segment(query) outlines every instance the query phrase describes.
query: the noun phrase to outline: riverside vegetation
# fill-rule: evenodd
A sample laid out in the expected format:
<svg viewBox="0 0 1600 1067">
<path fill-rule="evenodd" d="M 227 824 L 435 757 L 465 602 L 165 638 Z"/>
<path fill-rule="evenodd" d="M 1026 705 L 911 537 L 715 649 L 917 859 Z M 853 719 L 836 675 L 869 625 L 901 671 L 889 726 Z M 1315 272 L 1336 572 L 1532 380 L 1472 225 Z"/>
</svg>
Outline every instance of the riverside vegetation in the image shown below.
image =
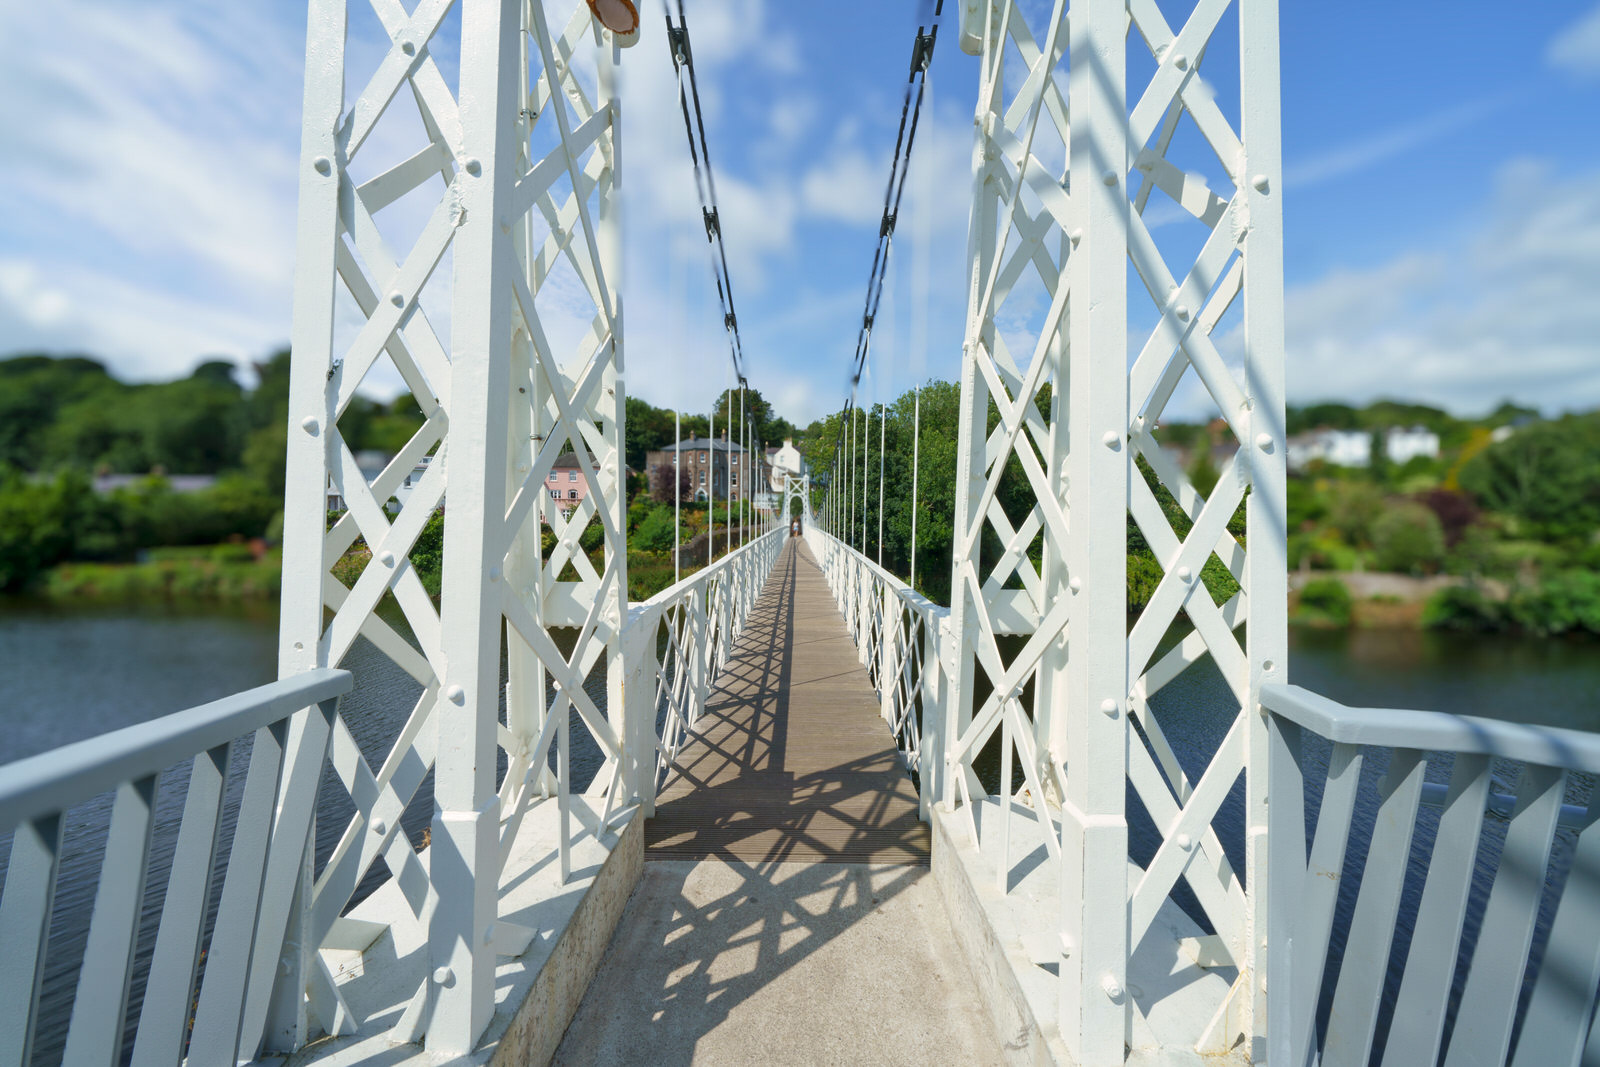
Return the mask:
<svg viewBox="0 0 1600 1067">
<path fill-rule="evenodd" d="M 26 355 L 0 360 L 0 592 L 33 591 L 54 597 L 270 598 L 277 594 L 289 355 L 281 351 L 255 365 L 257 386 L 241 387 L 230 363 L 204 362 L 187 378 L 152 384 L 124 384 L 91 358 Z M 1359 470 L 1316 463 L 1290 478 L 1287 494 L 1290 567 L 1312 573 L 1295 600 L 1298 620 L 1333 627 L 1385 615 L 1435 627 L 1600 633 L 1600 411 L 1541 421 L 1533 411 L 1505 404 L 1479 419 L 1460 419 L 1433 407 L 1384 401 L 1363 407 L 1321 404 L 1289 409 L 1289 434 L 1322 427 L 1380 434 L 1389 427 L 1422 425 L 1440 436 L 1441 455 L 1394 465 L 1375 447 L 1373 465 Z M 627 513 L 630 598 L 643 599 L 672 582 L 674 526 L 670 472 L 645 472 L 646 453 L 673 443 L 674 413 L 632 396 L 627 401 L 626 460 L 632 470 Z M 934 380 L 922 387 L 916 585 L 934 600 L 947 603 L 960 387 Z M 872 491 L 864 514 L 858 497 L 855 523 L 865 522 L 865 551 L 877 559 L 879 516 L 875 481 L 882 464 L 882 558 L 887 569 L 905 576 L 910 563 L 914 393 L 860 412 L 874 423 L 887 414 L 882 450 L 875 424 L 857 454 Z M 422 422 L 414 402 L 406 395 L 388 404 L 357 396 L 339 423 L 351 450 L 396 451 Z M 744 406 L 763 442 L 796 436 L 811 465 L 819 505 L 844 423 L 838 412 L 797 431 L 751 389 Z M 1371 612 L 1336 575 L 1356 571 L 1451 577 L 1418 611 Z M 1208 493 L 1224 465 L 1226 433 L 1217 424 L 1165 423 L 1159 440 L 1182 450 L 1191 480 Z M 1136 610 L 1152 595 L 1163 569 L 1130 518 L 1127 572 L 1129 606 Z M 738 508 L 683 502 L 678 537 L 704 554 L 704 530 L 742 522 Z M 436 516 L 411 553 L 412 564 L 437 596 L 443 520 Z M 1009 516 L 1020 517 L 1032 506 L 1031 489 L 1014 458 L 1002 478 L 996 500 Z M 1190 518 L 1141 461 L 1140 469 L 1179 536 L 1188 534 Z M 1213 556 L 1200 576 L 1219 604 L 1238 591 L 1231 573 Z M 150 471 L 131 484 L 102 495 L 91 491 L 90 471 Z M 200 492 L 175 492 L 162 472 L 215 474 L 215 483 Z M 358 541 L 334 571 L 348 585 L 359 573 L 367 548 Z M 600 563 L 601 527 L 593 522 L 580 537 L 585 552 Z M 681 436 L 708 435 L 709 416 L 684 414 Z M 711 413 L 720 432 L 738 396 L 724 391 Z M 1244 538 L 1243 507 L 1228 524 L 1235 538 Z M 683 559 L 684 575 L 706 561 Z M 1048 390 L 1035 402 L 1047 413 Z"/>
<path fill-rule="evenodd" d="M 208 360 L 184 379 L 150 384 L 125 384 L 94 359 L 30 354 L 0 360 L 0 593 L 30 593 L 60 600 L 273 599 L 279 593 L 289 354 L 282 350 L 255 365 L 256 388 L 241 387 L 232 364 Z M 642 471 L 647 451 L 672 445 L 673 413 L 629 397 L 626 458 L 637 474 L 628 481 L 629 597 L 640 601 L 673 582 L 674 520 L 670 482 L 652 491 Z M 384 404 L 357 395 L 340 420 L 340 431 L 350 449 L 394 453 L 422 425 L 421 413 L 408 395 Z M 716 556 L 727 551 L 721 533 L 730 523 L 753 526 L 754 518 L 740 502 L 709 505 L 686 500 L 681 507 L 681 540 L 687 545 L 714 522 L 718 531 Z M 438 597 L 442 572 L 443 515 L 434 515 L 409 556 L 428 591 Z M 771 441 L 795 434 L 754 389 L 746 391 L 744 407 L 760 437 Z M 683 436 L 709 434 L 712 416 L 719 430 L 739 411 L 737 394 L 723 392 L 710 415 L 682 416 Z M 371 552 L 359 539 L 333 569 L 337 578 L 352 585 Z M 597 568 L 603 565 L 603 530 L 592 520 L 579 542 Z M 94 492 L 94 472 L 147 472 L 110 492 Z M 175 490 L 167 472 L 216 476 L 208 487 L 187 493 Z M 680 571 L 685 575 L 708 562 L 702 537 L 699 557 L 685 552 Z M 554 546 L 554 534 L 546 529 L 541 540 L 546 557 Z"/>
</svg>

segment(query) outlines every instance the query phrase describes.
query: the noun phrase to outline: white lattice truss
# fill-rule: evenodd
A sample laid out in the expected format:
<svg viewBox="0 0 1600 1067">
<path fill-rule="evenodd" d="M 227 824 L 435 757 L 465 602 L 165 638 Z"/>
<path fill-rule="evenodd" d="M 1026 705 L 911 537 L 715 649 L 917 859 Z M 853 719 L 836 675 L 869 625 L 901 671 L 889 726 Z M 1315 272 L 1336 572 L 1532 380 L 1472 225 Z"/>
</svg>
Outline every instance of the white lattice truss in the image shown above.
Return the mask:
<svg viewBox="0 0 1600 1067">
<path fill-rule="evenodd" d="M 360 634 L 423 686 L 422 693 L 383 764 L 369 766 L 341 719 L 331 743 L 331 760 L 358 811 L 305 903 L 301 958 L 312 1021 L 299 1019 L 298 1031 L 348 1032 L 358 1026 L 317 954 L 365 871 L 382 858 L 428 933 L 433 980 L 420 986 L 392 1036 L 449 1052 L 470 1049 L 492 1014 L 495 956 L 484 945 L 526 942 L 528 932 L 495 927 L 498 877 L 525 812 L 550 797 L 560 806 L 560 871 L 567 877 L 572 818 L 614 823 L 653 765 L 653 737 L 639 744 L 623 711 L 621 657 L 627 594 L 620 442 L 623 433 L 622 308 L 617 288 L 618 103 L 612 89 L 617 44 L 577 1 L 565 27 L 548 23 L 544 3 L 461 0 L 459 90 L 453 93 L 431 51 L 453 0 L 422 0 L 409 15 L 397 0 L 370 0 L 391 43 L 374 69 L 355 71 L 345 51 L 347 15 L 345 0 L 312 0 L 310 6 L 295 300 L 280 670 L 285 675 L 342 661 Z M 359 387 L 384 362 L 399 372 L 427 420 L 370 486 L 358 469 L 339 422 Z M 357 185 L 351 168 L 385 114 L 404 95 L 413 100 L 426 138 L 410 156 Z M 576 344 L 557 349 L 540 319 L 551 281 L 563 272 L 593 305 L 592 322 Z M 408 557 L 421 530 L 446 501 L 442 597 L 437 611 Z M 430 879 L 399 826 L 402 811 L 430 769 L 436 774 Z M 569 733 L 575 722 L 593 736 L 605 762 L 586 790 L 600 800 L 598 821 L 588 804 L 570 803 Z M 437 200 L 411 248 L 392 249 L 384 209 L 422 190 Z M 556 457 L 570 450 L 587 491 L 565 517 L 544 486 Z M 418 301 L 447 254 L 450 323 L 448 347 Z M 359 579 L 347 589 L 330 570 L 359 536 L 372 551 Z M 583 681 L 603 655 L 610 670 L 609 716 L 585 693 Z M 351 342 L 334 347 L 341 289 L 364 318 Z M 577 536 L 596 517 L 605 531 L 604 567 L 596 570 Z M 384 505 L 423 457 L 432 456 L 424 476 L 392 519 Z M 326 530 L 323 494 L 331 479 L 349 510 Z M 376 613 L 384 594 L 392 594 L 415 643 Z M 505 722 L 499 722 L 501 632 L 509 661 Z M 576 628 L 571 654 L 560 652 L 546 630 L 553 626 Z M 555 548 L 541 559 L 541 525 L 555 532 Z M 510 766 L 496 787 L 496 745 Z"/>
<path fill-rule="evenodd" d="M 1179 879 L 1186 881 L 1217 932 L 1198 948 L 1238 974 L 1211 1022 L 1185 1038 L 1207 1052 L 1263 1036 L 1265 730 L 1256 695 L 1284 661 L 1282 305 L 1275 5 L 1269 0 L 1198 0 L 1175 28 L 1153 0 L 1061 0 L 1039 21 L 1016 2 L 968 0 L 962 46 L 981 55 L 953 563 L 947 745 L 942 800 L 970 809 L 981 792 L 971 762 L 999 731 L 1003 795 L 1020 765 L 1021 789 L 990 801 L 1035 824 L 1052 861 L 1061 862 L 1060 1031 L 1078 1062 L 1119 1062 L 1138 1026 L 1126 964 Z M 1186 775 L 1146 702 L 1201 655 L 1212 657 L 1234 697 L 1232 727 L 1198 779 Z M 1239 448 L 1207 497 L 1159 447 L 1159 420 L 1179 386 L 1199 381 Z M 1237 131 L 1198 69 L 1226 14 L 1238 29 L 1240 121 Z M 1129 631 L 1126 612 L 1126 528 L 1130 514 L 1163 569 L 1160 583 Z M 1245 795 L 1245 871 L 1234 871 L 1211 826 L 1220 804 L 1242 777 Z M 1129 783 L 1162 834 L 1162 846 L 1143 868 L 1129 864 L 1125 794 Z M 1151 207 L 1205 229 L 1201 250 L 1174 274 Z M 1234 303 L 1243 303 L 1243 360 L 1225 358 L 1212 335 Z M 1024 477 L 1037 504 L 1024 515 L 1007 515 L 998 495 L 1007 467 Z M 1225 604 L 1214 604 L 1200 573 L 1216 559 L 1241 587 Z M 1005 304 L 1025 279 L 1050 298 L 1043 316 Z M 1188 519 L 1184 537 L 1168 520 L 1141 459 Z M 1143 86 L 1128 86 L 1129 51 L 1147 48 L 1155 69 Z M 1160 641 L 1181 614 L 1191 632 L 1161 655 Z M 1247 537 L 1230 535 L 1227 523 L 1247 501 Z M 1027 634 L 1020 651 L 1002 655 L 1003 634 Z M 992 687 L 981 703 L 972 695 L 979 670 Z M 1012 349 L 1021 317 L 1032 351 Z M 1155 326 L 1128 336 L 1153 305 Z M 1130 260 L 1143 292 L 1127 293 Z M 985 435 L 991 402 L 999 420 Z M 1235 633 L 1249 619 L 1247 646 Z"/>
</svg>

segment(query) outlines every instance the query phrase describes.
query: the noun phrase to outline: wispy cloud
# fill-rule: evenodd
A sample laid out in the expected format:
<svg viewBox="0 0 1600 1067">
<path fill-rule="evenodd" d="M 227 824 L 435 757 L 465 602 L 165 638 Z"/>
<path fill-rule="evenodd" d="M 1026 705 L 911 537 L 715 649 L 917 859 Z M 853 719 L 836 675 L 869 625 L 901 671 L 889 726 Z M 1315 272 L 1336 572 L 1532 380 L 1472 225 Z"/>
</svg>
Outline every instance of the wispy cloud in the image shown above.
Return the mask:
<svg viewBox="0 0 1600 1067">
<path fill-rule="evenodd" d="M 1563 29 L 1548 43 L 1545 54 L 1546 62 L 1555 69 L 1586 79 L 1600 77 L 1600 3 Z"/>
<path fill-rule="evenodd" d="M 1337 272 L 1288 292 L 1288 379 L 1292 399 L 1415 397 L 1464 413 L 1480 411 L 1507 396 L 1556 412 L 1600 405 L 1600 304 L 1593 299 L 1594 278 L 1600 277 L 1600 170 L 1563 177 L 1550 162 L 1522 160 L 1505 165 L 1497 177 L 1497 192 L 1482 210 L 1479 224 L 1455 247 L 1408 253 L 1365 270 Z"/>
<path fill-rule="evenodd" d="M 1386 161 L 1413 151 L 1482 120 L 1506 106 L 1509 101 L 1508 97 L 1498 96 L 1460 105 L 1418 121 L 1392 127 L 1367 139 L 1335 147 L 1322 153 L 1285 166 L 1285 186 L 1299 190 L 1364 171 Z"/>
</svg>

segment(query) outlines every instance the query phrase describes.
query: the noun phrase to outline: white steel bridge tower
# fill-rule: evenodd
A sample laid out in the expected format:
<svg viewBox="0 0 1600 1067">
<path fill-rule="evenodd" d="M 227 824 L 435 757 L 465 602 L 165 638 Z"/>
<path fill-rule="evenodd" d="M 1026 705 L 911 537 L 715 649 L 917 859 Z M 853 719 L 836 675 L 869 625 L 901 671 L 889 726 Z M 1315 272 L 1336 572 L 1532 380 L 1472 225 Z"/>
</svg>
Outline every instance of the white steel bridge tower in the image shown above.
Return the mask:
<svg viewBox="0 0 1600 1067">
<path fill-rule="evenodd" d="M 1277 18 L 1275 0 L 1183 2 L 1184 19 L 1172 24 L 1154 0 L 1056 0 L 1047 11 L 1011 0 L 966 0 L 961 9 L 961 46 L 979 59 L 953 563 L 943 804 L 970 806 L 981 791 L 971 761 L 999 732 L 1007 820 L 1014 793 L 1060 800 L 1061 839 L 1040 819 L 1045 844 L 1061 871 L 1060 1032 L 1077 1063 L 1119 1063 L 1142 1019 L 1129 991 L 1128 966 L 1179 880 L 1185 881 L 1216 931 L 1192 949 L 1238 974 L 1224 1000 L 1181 1041 L 1203 1051 L 1265 1048 L 1266 721 L 1259 689 L 1286 680 L 1283 340 Z M 1185 774 L 1148 700 L 1203 654 L 1213 659 L 1230 691 L 1232 726 L 1200 775 Z M 1162 449 L 1161 419 L 1174 400 L 1210 409 L 1237 450 L 1205 494 Z M 1127 531 L 1136 525 L 1163 569 L 1149 604 L 1130 621 L 1126 591 Z M 1244 870 L 1235 870 L 1211 825 L 1221 803 L 1241 781 L 1245 808 Z M 1143 868 L 1129 866 L 1129 787 L 1161 833 L 1161 847 Z M 1007 515 L 996 494 L 1007 468 L 1020 469 L 1038 503 L 1028 513 Z M 1161 640 L 1182 614 L 1192 629 L 1170 649 Z M 1026 318 L 1025 347 L 996 320 Z M 1176 526 L 1157 498 L 1164 488 L 1184 516 Z M 1001 637 L 1026 635 L 1021 651 L 1003 656 Z M 1241 504 L 1246 514 L 1243 538 L 1228 529 Z M 1234 592 L 1214 600 L 1202 573 Z M 980 673 L 991 694 L 973 698 Z"/>
<path fill-rule="evenodd" d="M 628 723 L 621 688 L 627 593 L 623 465 L 623 324 L 617 203 L 621 167 L 616 65 L 623 40 L 597 23 L 584 0 L 565 4 L 566 22 L 549 21 L 546 4 L 513 0 L 422 0 L 411 15 L 395 0 L 340 0 L 310 0 L 295 291 L 280 674 L 338 665 L 361 634 L 424 687 L 384 765 L 369 766 L 340 721 L 331 758 L 358 811 L 313 889 L 296 900 L 300 955 L 282 988 L 281 1036 L 268 1047 L 295 1047 L 308 1032 L 303 987 L 317 1028 L 339 1034 L 350 1018 L 316 952 L 367 868 L 386 862 L 428 933 L 430 968 L 393 1036 L 445 1052 L 471 1050 L 493 1011 L 496 949 L 515 955 L 532 931 L 507 930 L 496 914 L 496 884 L 528 795 L 560 795 L 561 864 L 567 870 L 569 821 L 589 809 L 569 806 L 569 711 L 594 737 L 607 761 L 591 787 L 613 808 L 641 794 L 642 753 L 654 746 L 625 743 L 631 729 L 653 731 L 654 722 Z M 341 435 L 340 418 L 359 388 L 381 365 L 399 374 L 427 421 L 370 487 Z M 553 343 L 541 318 L 553 281 L 588 295 L 593 320 L 575 343 Z M 444 509 L 443 589 L 436 609 L 408 557 L 425 523 Z M 399 816 L 430 768 L 435 777 L 430 869 L 422 872 Z M 404 156 L 369 163 L 363 150 L 388 114 L 414 105 L 421 135 Z M 565 517 L 545 489 L 553 461 L 570 450 L 588 490 Z M 347 20 L 375 16 L 390 40 L 377 62 L 361 64 L 347 44 Z M 423 197 L 433 206 L 414 243 L 397 246 L 385 209 Z M 372 557 L 349 589 L 329 569 L 359 536 Z M 596 515 L 605 530 L 605 568 L 596 572 L 577 537 Z M 604 656 L 611 696 L 603 713 L 583 691 L 584 676 Z M 395 489 L 427 457 L 426 473 L 397 515 L 384 508 Z M 391 593 L 416 643 L 406 640 L 375 609 Z M 549 638 L 546 626 L 576 627 L 577 646 L 564 655 Z M 331 482 L 350 508 L 329 526 L 324 498 Z M 448 314 L 448 342 L 420 299 L 426 290 Z M 499 719 L 502 634 L 510 666 L 504 723 Z M 541 528 L 556 532 L 554 553 L 541 560 Z M 510 765 L 497 790 L 497 748 Z"/>
</svg>

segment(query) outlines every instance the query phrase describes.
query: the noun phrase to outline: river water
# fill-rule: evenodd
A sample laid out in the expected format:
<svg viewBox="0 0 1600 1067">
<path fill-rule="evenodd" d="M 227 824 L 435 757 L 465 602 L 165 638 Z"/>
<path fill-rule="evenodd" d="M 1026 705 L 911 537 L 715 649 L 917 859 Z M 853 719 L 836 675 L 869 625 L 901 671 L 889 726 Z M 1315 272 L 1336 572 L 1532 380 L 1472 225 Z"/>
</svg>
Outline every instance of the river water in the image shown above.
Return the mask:
<svg viewBox="0 0 1600 1067">
<path fill-rule="evenodd" d="M 0 764 L 271 681 L 275 675 L 276 611 L 271 605 L 224 609 L 211 605 L 64 607 L 11 600 L 0 607 Z M 1390 630 L 1326 631 L 1294 630 L 1291 635 L 1291 680 L 1347 704 L 1428 709 L 1600 731 L 1600 643 Z M 76 809 L 68 825 L 36 1063 L 58 1062 L 109 809 L 108 797 Z M 417 698 L 419 686 L 368 645 L 359 641 L 344 664 L 357 674 L 357 689 L 343 706 L 343 715 L 370 764 L 376 769 Z M 1150 702 L 1190 775 L 1196 777 L 1228 726 L 1228 717 L 1215 711 L 1230 699 L 1218 673 L 1202 660 Z M 177 773 L 162 783 L 151 871 L 142 949 L 148 953 L 182 799 L 183 777 Z M 318 804 L 318 863 L 330 853 L 353 809 L 329 771 Z M 1242 861 L 1242 788 L 1235 788 L 1214 824 L 1238 870 Z M 414 843 L 429 823 L 432 799 L 430 775 L 401 822 Z M 573 729 L 574 781 L 585 783 L 600 762 L 584 728 Z M 1146 861 L 1161 839 L 1152 823 L 1133 811 L 1129 841 L 1136 860 Z M 1347 870 L 1357 875 L 1366 847 L 1360 831 L 1353 835 Z M 602 708 L 605 700 L 603 670 L 594 671 L 585 688 Z M 1486 849 L 1482 874 L 1492 873 L 1497 846 Z M 362 895 L 384 877 L 380 863 L 363 887 Z M 128 1009 L 130 1029 L 137 1021 L 138 991 Z M 9 842 L 0 835 L 0 856 L 9 852 Z M 570 636 L 557 634 L 559 645 L 570 647 Z M 1185 891 L 1178 898 L 1195 911 Z"/>
</svg>

